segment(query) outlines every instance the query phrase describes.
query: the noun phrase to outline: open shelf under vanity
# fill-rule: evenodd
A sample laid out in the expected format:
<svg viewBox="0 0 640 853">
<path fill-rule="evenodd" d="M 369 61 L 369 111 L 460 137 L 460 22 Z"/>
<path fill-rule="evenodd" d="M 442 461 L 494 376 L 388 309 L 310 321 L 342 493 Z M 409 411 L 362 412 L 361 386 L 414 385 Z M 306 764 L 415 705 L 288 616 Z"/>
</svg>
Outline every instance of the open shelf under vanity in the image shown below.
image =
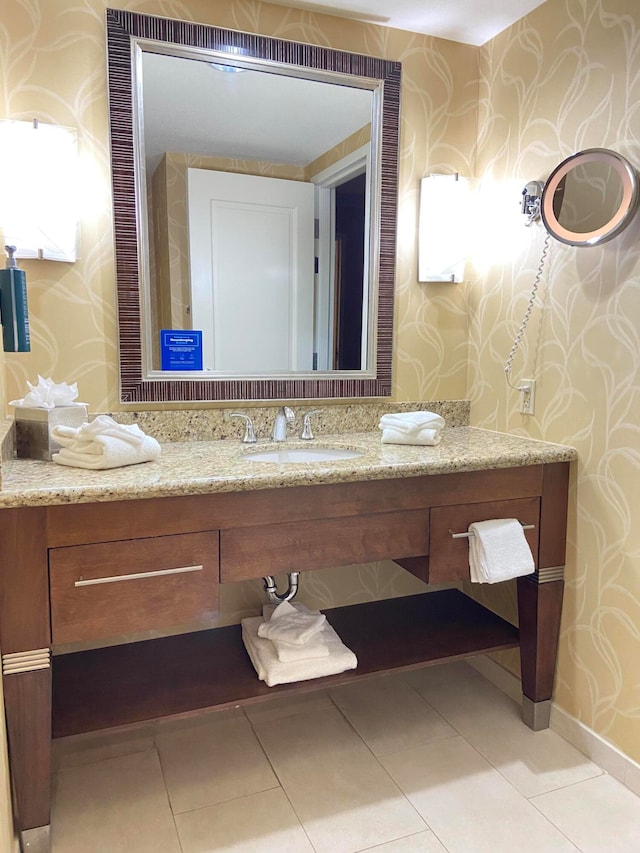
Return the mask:
<svg viewBox="0 0 640 853">
<path fill-rule="evenodd" d="M 59 737 L 170 716 L 261 701 L 274 696 L 347 683 L 366 676 L 416 668 L 520 645 L 518 629 L 455 589 L 428 593 L 325 610 L 328 620 L 358 659 L 358 669 L 337 675 L 270 688 L 259 681 L 243 645 L 239 625 L 56 656 L 53 662 L 53 737 Z"/>
</svg>

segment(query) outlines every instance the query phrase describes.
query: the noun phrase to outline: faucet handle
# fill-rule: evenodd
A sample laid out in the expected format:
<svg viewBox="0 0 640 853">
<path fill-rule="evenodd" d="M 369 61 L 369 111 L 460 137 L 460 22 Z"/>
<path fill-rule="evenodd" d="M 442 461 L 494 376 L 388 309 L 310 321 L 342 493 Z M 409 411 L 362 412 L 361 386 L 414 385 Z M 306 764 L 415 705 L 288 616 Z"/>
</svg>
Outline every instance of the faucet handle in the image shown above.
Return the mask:
<svg viewBox="0 0 640 853">
<path fill-rule="evenodd" d="M 321 409 L 315 409 L 317 410 L 312 410 L 304 414 L 303 419 L 303 424 L 302 429 L 300 433 L 300 439 L 309 440 L 313 439 L 314 437 L 311 425 L 311 416 L 320 413 Z"/>
<path fill-rule="evenodd" d="M 251 418 L 247 415 L 240 413 L 230 413 L 228 417 L 232 418 L 236 417 L 245 419 L 245 432 L 242 441 L 244 443 L 256 443 L 257 440 L 253 424 Z"/>
</svg>

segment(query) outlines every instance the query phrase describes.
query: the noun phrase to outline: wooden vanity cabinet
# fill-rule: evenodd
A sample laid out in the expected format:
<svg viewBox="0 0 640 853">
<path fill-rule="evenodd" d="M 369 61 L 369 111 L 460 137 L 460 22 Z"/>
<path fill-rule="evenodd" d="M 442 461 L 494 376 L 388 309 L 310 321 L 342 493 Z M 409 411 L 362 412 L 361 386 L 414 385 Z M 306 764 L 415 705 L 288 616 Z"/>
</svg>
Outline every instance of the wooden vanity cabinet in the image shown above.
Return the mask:
<svg viewBox="0 0 640 853">
<path fill-rule="evenodd" d="M 306 691 L 376 673 L 413 668 L 505 648 L 520 647 L 525 720 L 533 729 L 548 726 L 562 599 L 569 463 L 560 463 L 406 478 L 123 501 L 0 510 L 0 636 L 16 820 L 30 851 L 48 850 L 52 721 L 55 736 L 261 700 L 285 692 Z M 519 630 L 456 589 L 327 610 L 329 620 L 358 658 L 358 669 L 337 676 L 270 688 L 259 681 L 242 646 L 239 625 L 203 630 L 123 645 L 100 645 L 113 635 L 208 620 L 216 609 L 219 584 L 284 573 L 392 558 L 428 582 L 468 579 L 467 542 L 450 535 L 465 530 L 470 522 L 495 517 L 515 517 L 532 528 L 526 532 L 537 565 L 534 575 L 518 579 Z M 52 644 L 91 642 L 99 648 L 55 656 L 51 665 Z"/>
</svg>

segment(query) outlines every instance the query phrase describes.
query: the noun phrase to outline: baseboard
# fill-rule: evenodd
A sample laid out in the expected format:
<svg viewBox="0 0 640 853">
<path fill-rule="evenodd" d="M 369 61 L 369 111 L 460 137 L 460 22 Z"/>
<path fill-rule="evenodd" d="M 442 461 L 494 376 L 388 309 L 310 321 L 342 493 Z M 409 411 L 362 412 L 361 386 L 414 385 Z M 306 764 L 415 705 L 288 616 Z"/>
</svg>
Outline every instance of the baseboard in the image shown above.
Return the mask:
<svg viewBox="0 0 640 853">
<path fill-rule="evenodd" d="M 550 727 L 576 748 L 636 794 L 640 797 L 640 765 L 604 738 L 595 732 L 575 717 L 553 702 L 552 706 Z M 519 679 L 487 655 L 480 655 L 466 661 L 475 669 L 497 687 L 518 703 L 521 699 L 521 685 Z"/>
</svg>

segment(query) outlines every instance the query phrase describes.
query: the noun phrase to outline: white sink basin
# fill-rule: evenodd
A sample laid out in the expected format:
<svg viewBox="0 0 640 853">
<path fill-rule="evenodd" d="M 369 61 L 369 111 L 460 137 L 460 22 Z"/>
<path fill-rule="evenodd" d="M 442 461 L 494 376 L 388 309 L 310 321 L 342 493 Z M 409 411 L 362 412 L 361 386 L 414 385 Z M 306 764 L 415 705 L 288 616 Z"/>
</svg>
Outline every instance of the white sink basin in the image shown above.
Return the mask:
<svg viewBox="0 0 640 853">
<path fill-rule="evenodd" d="M 291 463 L 328 462 L 355 458 L 363 455 L 361 451 L 345 448 L 333 448 L 319 447 L 299 448 L 280 448 L 248 453 L 245 458 L 251 462 Z"/>
</svg>

